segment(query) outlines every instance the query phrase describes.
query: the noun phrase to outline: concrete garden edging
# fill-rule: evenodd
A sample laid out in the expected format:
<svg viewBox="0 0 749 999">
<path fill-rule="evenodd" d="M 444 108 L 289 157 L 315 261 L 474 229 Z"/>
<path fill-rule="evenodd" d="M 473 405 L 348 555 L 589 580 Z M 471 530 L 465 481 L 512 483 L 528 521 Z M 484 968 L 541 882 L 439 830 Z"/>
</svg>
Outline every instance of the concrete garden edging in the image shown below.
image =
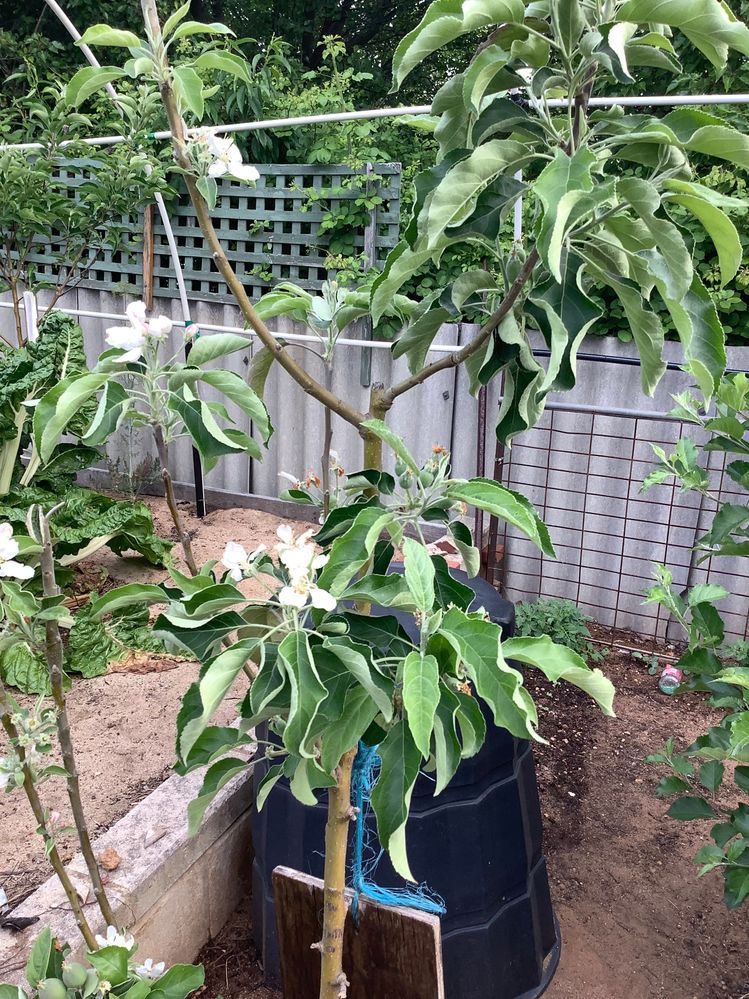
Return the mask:
<svg viewBox="0 0 749 999">
<path fill-rule="evenodd" d="M 116 870 L 107 875 L 106 887 L 119 924 L 135 936 L 139 955 L 168 963 L 193 962 L 206 942 L 217 935 L 249 889 L 251 860 L 250 811 L 253 799 L 251 771 L 238 775 L 223 788 L 209 807 L 199 833 L 191 839 L 187 834 L 187 806 L 196 796 L 203 780 L 202 770 L 185 777 L 174 775 L 164 782 L 93 843 L 97 857 L 106 849 L 114 849 L 122 860 Z M 23 985 L 26 960 L 34 938 L 44 926 L 49 926 L 56 937 L 72 944 L 76 957 L 82 957 L 86 950 L 63 892 L 54 875 L 14 910 L 14 916 L 39 916 L 39 921 L 24 931 L 0 930 L 0 982 Z M 77 854 L 66 867 L 81 897 L 86 899 L 85 911 L 95 933 L 104 929 L 96 907 L 82 855 Z"/>
</svg>

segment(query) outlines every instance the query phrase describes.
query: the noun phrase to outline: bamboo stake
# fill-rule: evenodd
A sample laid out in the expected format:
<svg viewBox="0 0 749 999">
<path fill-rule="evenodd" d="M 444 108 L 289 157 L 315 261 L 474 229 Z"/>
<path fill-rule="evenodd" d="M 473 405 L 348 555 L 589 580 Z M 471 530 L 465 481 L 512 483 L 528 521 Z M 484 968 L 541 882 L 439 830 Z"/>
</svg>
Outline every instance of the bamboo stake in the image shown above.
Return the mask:
<svg viewBox="0 0 749 999">
<path fill-rule="evenodd" d="M 93 849 L 80 791 L 80 784 L 67 711 L 63 682 L 63 649 L 58 622 L 54 620 L 48 620 L 45 625 L 46 639 L 46 652 L 53 697 L 57 711 L 57 727 L 64 767 L 67 773 L 67 791 L 81 850 L 91 879 L 95 897 L 102 915 L 107 925 L 115 925 L 115 917 L 107 896 Z M 56 582 L 53 550 L 48 517 L 39 508 L 39 521 L 42 549 L 40 558 L 44 596 L 48 598 L 59 596 L 60 592 Z"/>
</svg>

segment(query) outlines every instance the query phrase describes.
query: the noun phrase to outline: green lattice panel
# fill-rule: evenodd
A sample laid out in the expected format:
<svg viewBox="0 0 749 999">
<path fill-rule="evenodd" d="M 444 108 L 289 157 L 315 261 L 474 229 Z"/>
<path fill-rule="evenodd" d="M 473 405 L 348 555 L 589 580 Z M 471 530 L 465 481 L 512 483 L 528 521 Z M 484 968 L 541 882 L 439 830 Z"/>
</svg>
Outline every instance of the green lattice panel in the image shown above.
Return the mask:
<svg viewBox="0 0 749 999">
<path fill-rule="evenodd" d="M 291 280 L 307 288 L 318 288 L 327 277 L 325 238 L 318 238 L 319 226 L 328 209 L 357 197 L 362 188 L 348 189 L 342 183 L 355 174 L 346 166 L 313 166 L 290 164 L 258 165 L 261 176 L 254 188 L 227 179 L 220 183 L 218 204 L 213 214 L 214 223 L 228 257 L 252 299 L 280 280 Z M 190 203 L 181 198 L 179 204 L 170 204 L 171 219 L 180 251 L 188 295 L 199 300 L 231 301 L 203 239 Z M 399 229 L 400 164 L 382 164 L 374 167 L 378 190 L 384 200 L 370 223 L 375 262 L 380 261 L 397 242 Z M 156 218 L 154 229 L 154 291 L 157 296 L 177 296 L 177 288 L 165 233 L 160 221 Z M 330 194 L 323 203 L 311 202 L 307 193 L 309 189 Z M 364 252 L 366 233 L 364 228 L 355 238 L 355 253 Z"/>
<path fill-rule="evenodd" d="M 86 278 L 79 282 L 81 286 L 116 292 L 139 294 L 143 289 L 142 238 L 142 216 L 135 214 L 122 220 L 123 229 L 120 245 L 116 248 L 106 248 L 98 253 L 95 261 Z M 27 257 L 38 279 L 45 280 L 53 285 L 57 283 L 60 261 L 53 256 L 63 248 L 55 239 L 56 235 L 53 231 L 48 237 L 46 245 L 40 237 L 34 251 Z M 82 159 L 71 161 L 58 172 L 71 188 L 75 189 L 82 184 L 91 161 Z"/>
<path fill-rule="evenodd" d="M 291 280 L 306 288 L 317 289 L 328 276 L 325 264 L 327 253 L 325 236 L 318 236 L 319 225 L 328 211 L 360 194 L 362 186 L 346 187 L 346 180 L 357 175 L 347 166 L 315 166 L 291 164 L 257 165 L 261 176 L 254 188 L 227 179 L 219 182 L 219 198 L 213 220 L 228 256 L 251 297 L 256 298 L 279 280 Z M 166 203 L 180 252 L 188 294 L 193 300 L 231 302 L 202 237 L 191 204 L 185 194 Z M 141 293 L 143 288 L 142 216 L 123 220 L 126 230 L 120 248 L 101 252 L 87 278 L 80 282 L 82 287 L 118 292 Z M 377 190 L 383 199 L 367 226 L 355 235 L 355 254 L 370 248 L 377 264 L 398 241 L 400 201 L 400 164 L 377 164 L 373 168 Z M 154 216 L 154 291 L 157 296 L 175 297 L 179 294 L 163 225 L 157 212 Z M 58 247 L 53 237 L 47 246 L 40 245 L 30 258 L 38 275 L 53 282 L 56 277 L 53 254 Z M 62 174 L 73 188 L 79 187 L 85 174 L 86 161 L 72 161 Z M 311 201 L 307 192 L 311 189 L 326 196 L 323 202 Z"/>
</svg>

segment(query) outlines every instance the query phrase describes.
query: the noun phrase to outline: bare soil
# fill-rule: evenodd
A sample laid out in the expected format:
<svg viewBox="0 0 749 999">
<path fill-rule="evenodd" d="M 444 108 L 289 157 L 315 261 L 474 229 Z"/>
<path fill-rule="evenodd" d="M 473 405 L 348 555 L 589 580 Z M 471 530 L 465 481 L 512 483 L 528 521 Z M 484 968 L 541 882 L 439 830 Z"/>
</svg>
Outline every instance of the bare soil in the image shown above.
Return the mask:
<svg viewBox="0 0 749 999">
<path fill-rule="evenodd" d="M 698 881 L 691 857 L 709 831 L 709 824 L 678 823 L 663 817 L 667 806 L 652 793 L 660 773 L 643 761 L 671 735 L 688 742 L 710 722 L 710 708 L 698 697 L 669 698 L 661 694 L 645 662 L 613 648 L 600 665 L 617 686 L 616 720 L 604 719 L 583 695 L 573 689 L 528 679 L 540 709 L 542 733 L 550 744 L 537 747 L 536 756 L 552 894 L 563 937 L 562 962 L 547 995 L 551 999 L 742 999 L 749 991 L 749 906 L 732 913 L 723 907 L 721 880 L 714 874 Z M 183 693 L 196 675 L 194 663 L 154 661 L 148 672 L 114 672 L 99 679 L 76 681 L 68 697 L 81 774 L 93 830 L 107 828 L 168 775 L 173 759 L 174 721 Z M 248 906 L 244 906 L 201 955 L 208 975 L 202 999 L 281 999 L 264 986 L 252 943 Z M 19 900 L 48 876 L 41 845 L 21 794 L 0 795 L 0 882 L 13 902 Z M 219 556 L 227 539 L 237 540 L 249 548 L 274 543 L 278 517 L 249 510 L 216 511 L 200 522 L 184 507 L 198 562 Z M 100 589 L 121 581 L 157 579 L 164 575 L 137 562 L 104 556 L 86 567 Z M 595 628 L 596 638 L 651 649 L 653 643 L 638 636 Z M 45 800 L 66 821 L 62 783 L 52 779 L 43 789 Z M 161 500 L 150 501 L 160 533 L 171 537 L 171 525 Z M 61 850 L 68 857 L 73 845 L 63 837 Z"/>
</svg>

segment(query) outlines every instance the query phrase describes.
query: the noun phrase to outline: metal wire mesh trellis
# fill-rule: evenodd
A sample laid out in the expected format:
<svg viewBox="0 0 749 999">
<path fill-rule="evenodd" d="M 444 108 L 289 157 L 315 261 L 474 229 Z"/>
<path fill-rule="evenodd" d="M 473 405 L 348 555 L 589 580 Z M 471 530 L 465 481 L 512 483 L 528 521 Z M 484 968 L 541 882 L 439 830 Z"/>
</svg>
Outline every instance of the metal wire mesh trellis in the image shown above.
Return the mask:
<svg viewBox="0 0 749 999">
<path fill-rule="evenodd" d="M 651 444 L 660 445 L 669 453 L 682 435 L 700 441 L 700 430 L 661 413 L 624 415 L 590 412 L 589 408 L 551 404 L 538 426 L 519 437 L 500 459 L 497 478 L 531 498 L 549 527 L 557 552 L 557 561 L 543 556 L 533 545 L 507 525 L 500 525 L 495 543 L 489 543 L 487 573 L 514 600 L 561 597 L 572 600 L 599 623 L 668 639 L 681 638 L 677 627 L 660 605 L 642 603 L 653 561 L 663 563 L 673 572 L 678 591 L 705 581 L 721 583 L 732 595 L 720 605 L 731 638 L 748 638 L 749 582 L 741 559 L 712 557 L 701 563 L 693 545 L 709 528 L 716 504 L 693 492 L 680 492 L 672 481 L 641 493 L 642 480 L 655 465 Z M 725 474 L 725 456 L 717 452 L 706 452 L 713 493 L 725 501 L 743 495 Z"/>
<path fill-rule="evenodd" d="M 291 280 L 309 289 L 318 289 L 328 276 L 329 235 L 320 229 L 324 220 L 342 216 L 346 226 L 349 255 L 367 254 L 369 264 L 381 263 L 389 250 L 397 244 L 400 218 L 400 163 L 378 164 L 358 172 L 345 165 L 258 164 L 260 178 L 253 188 L 225 178 L 219 182 L 219 200 L 212 217 L 228 257 L 251 297 L 257 297 L 281 280 Z M 185 194 L 169 205 L 175 237 L 180 251 L 188 295 L 197 301 L 233 302 L 217 271 Z M 123 221 L 124 234 L 120 247 L 102 249 L 80 283 L 85 288 L 142 295 L 144 287 L 143 219 L 134 216 Z M 146 276 L 157 297 L 178 297 L 178 288 L 163 222 L 157 220 L 153 227 L 153 273 Z M 40 243 L 28 257 L 38 276 L 55 282 L 60 270 L 59 247 L 52 233 L 48 243 Z M 75 160 L 61 169 L 61 178 L 74 190 L 86 177 L 86 160 Z M 371 210 L 356 205 L 365 194 L 378 202 Z"/>
</svg>

